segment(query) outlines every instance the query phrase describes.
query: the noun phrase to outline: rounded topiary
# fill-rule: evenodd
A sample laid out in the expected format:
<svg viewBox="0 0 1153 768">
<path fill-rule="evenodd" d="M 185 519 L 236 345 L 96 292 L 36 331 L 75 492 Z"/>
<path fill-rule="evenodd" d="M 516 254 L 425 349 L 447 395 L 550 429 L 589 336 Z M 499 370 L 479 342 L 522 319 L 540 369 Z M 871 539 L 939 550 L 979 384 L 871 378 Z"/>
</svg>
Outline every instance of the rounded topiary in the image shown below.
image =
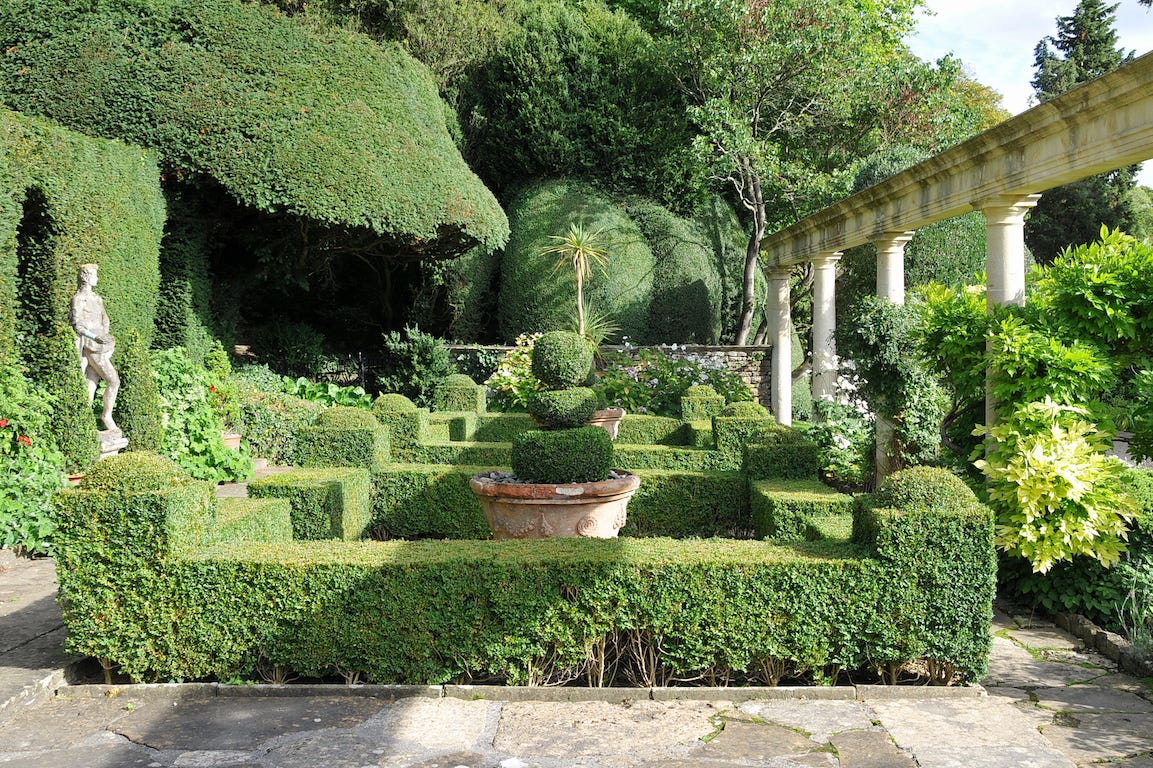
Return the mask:
<svg viewBox="0 0 1153 768">
<path fill-rule="evenodd" d="M 358 429 L 379 427 L 380 423 L 372 413 L 364 409 L 350 406 L 331 406 L 318 414 L 315 425 L 321 427 L 340 429 Z"/>
<path fill-rule="evenodd" d="M 155 491 L 174 485 L 181 485 L 191 481 L 191 477 L 182 468 L 169 458 L 147 451 L 134 451 L 109 457 L 94 464 L 81 479 L 80 488 L 88 490 L 135 492 Z"/>
<path fill-rule="evenodd" d="M 973 492 L 958 476 L 947 470 L 935 467 L 917 466 L 898 471 L 889 476 L 870 497 L 869 505 L 875 508 L 894 508 L 904 510 L 933 511 L 947 514 L 968 511 L 978 506 L 979 502 Z"/>
<path fill-rule="evenodd" d="M 720 415 L 726 417 L 773 419 L 772 414 L 763 406 L 758 403 L 750 401 L 737 401 L 728 404 L 724 407 Z"/>
<path fill-rule="evenodd" d="M 468 375 L 460 373 L 456 373 L 448 376 L 445 380 L 444 385 L 446 388 L 453 387 L 459 387 L 476 386 L 476 382 Z"/>
<path fill-rule="evenodd" d="M 683 396 L 690 398 L 714 398 L 718 396 L 715 390 L 710 385 L 693 385 L 686 390 Z"/>
<path fill-rule="evenodd" d="M 583 385 L 588 379 L 593 367 L 593 350 L 590 344 L 583 336 L 571 331 L 554 331 L 543 334 L 535 343 L 532 352 L 532 374 L 551 390 L 564 389 Z"/>
<path fill-rule="evenodd" d="M 418 409 L 414 402 L 404 395 L 394 393 L 389 393 L 378 396 L 374 402 L 372 408 L 373 414 L 381 414 L 415 412 Z"/>
<path fill-rule="evenodd" d="M 543 426 L 551 428 L 575 427 L 587 424 L 596 412 L 598 405 L 598 397 L 595 391 L 587 387 L 575 387 L 566 389 L 536 392 L 530 393 L 527 404 L 528 411 Z"/>
<path fill-rule="evenodd" d="M 532 430 L 519 434 L 512 443 L 511 462 L 515 476 L 525 482 L 553 484 L 595 482 L 606 480 L 613 463 L 614 453 L 613 444 L 606 430 L 594 425 L 570 429 L 547 431 Z"/>
</svg>

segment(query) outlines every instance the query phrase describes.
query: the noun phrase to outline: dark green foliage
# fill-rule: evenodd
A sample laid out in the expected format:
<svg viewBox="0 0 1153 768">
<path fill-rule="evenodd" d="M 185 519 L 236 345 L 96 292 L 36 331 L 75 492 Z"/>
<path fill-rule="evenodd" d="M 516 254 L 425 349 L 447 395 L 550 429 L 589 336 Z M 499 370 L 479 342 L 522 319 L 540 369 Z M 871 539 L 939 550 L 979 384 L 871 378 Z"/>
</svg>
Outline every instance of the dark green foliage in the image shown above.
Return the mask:
<svg viewBox="0 0 1153 768">
<path fill-rule="evenodd" d="M 549 389 L 562 389 L 581 386 L 587 382 L 593 367 L 593 350 L 584 338 L 572 331 L 549 331 L 536 340 L 531 354 L 533 375 Z"/>
<path fill-rule="evenodd" d="M 1137 166 L 1129 166 L 1046 191 L 1028 218 L 1025 229 L 1026 242 L 1041 264 L 1049 264 L 1065 247 L 1089 243 L 1096 238 L 1101 227 L 1129 229 L 1135 219 L 1129 194 L 1135 186 Z M 1043 37 L 1034 50 L 1035 76 L 1031 83 L 1038 101 L 1047 102 L 1076 86 L 1105 74 L 1132 60 L 1134 53 L 1119 47 L 1115 13 L 1117 5 L 1100 0 L 1080 0 L 1071 15 L 1056 17 L 1058 35 Z"/>
<path fill-rule="evenodd" d="M 160 281 L 156 309 L 154 346 L 158 348 L 184 347 L 195 362 L 202 362 L 216 331 L 212 307 L 214 286 L 209 263 L 213 232 L 212 223 L 207 218 L 195 216 L 188 210 L 192 204 L 178 189 L 169 191 L 171 206 L 159 259 Z M 294 373 L 298 368 L 287 345 L 276 348 L 262 340 L 257 347 L 262 357 L 277 364 L 286 373 Z M 278 327 L 276 332 L 284 333 L 285 329 Z"/>
<path fill-rule="evenodd" d="M 748 486 L 741 473 L 725 472 L 690 472 L 650 469 L 637 471 L 642 483 L 629 503 L 627 524 L 621 531 L 622 536 L 670 536 L 675 538 L 720 536 L 725 537 L 748 537 L 750 527 Z"/>
<path fill-rule="evenodd" d="M 116 367 L 122 384 L 116 402 L 115 419 L 128 441 L 132 451 L 158 451 L 162 443 L 162 412 L 159 393 L 148 350 L 138 336 L 132 334 L 118 339 L 118 349 L 116 355 Z"/>
<path fill-rule="evenodd" d="M 696 472 L 719 471 L 740 471 L 742 463 L 740 453 L 730 454 L 717 450 L 685 447 L 660 445 L 642 445 L 616 444 L 615 449 L 615 466 L 632 471 L 647 469 L 655 469 Z"/>
<path fill-rule="evenodd" d="M 565 389 L 534 392 L 529 396 L 528 407 L 530 415 L 540 422 L 541 426 L 547 429 L 578 427 L 588 423 L 597 409 L 597 395 L 590 387 L 573 387 Z"/>
<path fill-rule="evenodd" d="M 768 409 L 758 403 L 750 401 L 737 401 L 726 405 L 718 415 L 725 417 L 731 417 L 766 420 L 772 420 L 772 416 Z"/>
<path fill-rule="evenodd" d="M 722 281 L 716 254 L 707 236 L 696 222 L 678 217 L 665 208 L 642 198 L 632 198 L 625 204 L 630 217 L 640 230 L 653 254 L 655 267 L 648 323 L 653 340 L 662 343 L 681 343 L 718 344 L 721 335 Z"/>
<path fill-rule="evenodd" d="M 325 340 L 323 334 L 307 323 L 287 321 L 273 323 L 255 328 L 252 333 L 252 352 L 264 363 L 281 375 L 292 377 L 306 377 L 313 376 L 324 367 L 327 358 L 324 349 Z"/>
<path fill-rule="evenodd" d="M 0 89 L 7 103 L 89 133 L 112 136 L 157 149 L 176 177 L 209 177 L 242 204 L 261 211 L 283 213 L 326 226 L 364 228 L 394 241 L 394 246 L 436 239 L 442 253 L 458 253 L 477 243 L 500 246 L 507 235 L 506 222 L 494 199 L 462 161 L 446 130 L 444 106 L 427 71 L 394 44 L 377 44 L 368 37 L 340 30 L 306 26 L 261 6 L 232 0 L 105 4 L 84 8 L 56 0 L 20 0 L 0 7 L 0 40 L 8 51 L 0 71 Z"/>
<path fill-rule="evenodd" d="M 913 467 L 893 473 L 868 498 L 868 504 L 877 507 L 896 508 L 906 510 L 932 510 L 940 513 L 957 514 L 970 510 L 979 503 L 973 492 L 957 475 L 944 469 L 932 467 Z"/>
<path fill-rule="evenodd" d="M 511 467 L 510 453 L 512 443 L 504 442 L 426 442 L 415 449 L 404 454 L 403 460 L 416 463 L 494 467 Z"/>
<path fill-rule="evenodd" d="M 371 481 L 369 473 L 362 468 L 337 468 L 292 470 L 253 481 L 248 486 L 249 496 L 256 498 L 287 498 L 292 505 L 292 527 L 294 539 L 340 539 L 351 541 L 364 537 L 371 519 Z"/>
<path fill-rule="evenodd" d="M 421 407 L 439 408 L 443 398 L 442 389 L 447 378 L 454 372 L 447 349 L 442 341 L 413 327 L 406 327 L 402 332 L 392 331 L 385 336 L 379 369 L 372 371 L 372 376 L 380 392 L 402 394 Z"/>
<path fill-rule="evenodd" d="M 694 421 L 711 420 L 713 416 L 720 415 L 725 406 L 725 399 L 720 396 L 709 386 L 698 385 L 689 388 L 681 399 L 681 417 L 686 421 Z"/>
<path fill-rule="evenodd" d="M 382 395 L 373 403 L 373 414 L 381 424 L 388 428 L 390 448 L 395 461 L 412 460 L 414 453 L 425 438 L 428 429 L 429 411 L 425 408 L 416 408 L 407 398 L 400 400 L 401 396 Z"/>
<path fill-rule="evenodd" d="M 587 185 L 564 181 L 546 181 L 529 186 L 514 198 L 508 207 L 511 235 L 502 260 L 498 311 L 501 336 L 510 340 L 523 333 L 570 328 L 575 311 L 575 283 L 570 274 L 552 271 L 556 258 L 541 254 L 541 249 L 551 244 L 550 236 L 562 234 L 573 221 L 581 221 L 592 230 L 602 229 L 610 254 L 606 275 L 595 269 L 584 285 L 584 296 L 594 309 L 611 317 L 620 328 L 620 333 L 636 344 L 652 340 L 648 322 L 655 259 L 635 224 L 606 197 Z"/>
<path fill-rule="evenodd" d="M 851 525 L 853 502 L 852 497 L 837 492 L 815 479 L 803 480 L 763 480 L 750 482 L 750 505 L 756 538 L 769 539 L 779 542 L 799 541 L 809 539 L 818 519 L 836 517 L 841 517 Z"/>
<path fill-rule="evenodd" d="M 686 104 L 651 38 L 625 13 L 607 11 L 603 5 L 533 4 L 519 31 L 512 34 L 472 79 L 463 95 L 462 113 L 473 165 L 484 179 L 501 190 L 525 179 L 570 176 L 613 189 L 660 197 L 667 205 L 691 205 L 698 174 L 687 158 L 692 135 L 685 114 Z"/>
<path fill-rule="evenodd" d="M 214 538 L 219 541 L 279 542 L 292 541 L 291 503 L 286 499 L 274 498 L 250 498 L 228 497 L 218 500 Z"/>
<path fill-rule="evenodd" d="M 529 431 L 517 436 L 512 443 L 511 462 L 514 474 L 523 481 L 539 483 L 575 483 L 603 481 L 608 478 L 614 457 L 613 444 L 606 430 L 594 425 L 553 431 Z"/>
<path fill-rule="evenodd" d="M 270 392 L 248 385 L 242 377 L 238 387 L 239 409 L 240 416 L 237 428 L 244 436 L 254 455 L 262 457 L 274 464 L 291 465 L 296 461 L 297 434 L 301 428 L 312 425 L 323 408 L 321 404 L 312 402 L 281 392 Z"/>
</svg>

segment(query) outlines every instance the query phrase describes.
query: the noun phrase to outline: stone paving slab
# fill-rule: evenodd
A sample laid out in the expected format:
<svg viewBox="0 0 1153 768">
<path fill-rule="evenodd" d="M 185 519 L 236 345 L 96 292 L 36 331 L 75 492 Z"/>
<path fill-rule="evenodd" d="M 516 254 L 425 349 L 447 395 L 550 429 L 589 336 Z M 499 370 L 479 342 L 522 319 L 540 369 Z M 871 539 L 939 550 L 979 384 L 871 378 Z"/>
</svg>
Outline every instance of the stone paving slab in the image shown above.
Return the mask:
<svg viewBox="0 0 1153 768">
<path fill-rule="evenodd" d="M 916 763 L 908 753 L 898 748 L 886 732 L 878 729 L 850 731 L 837 734 L 831 741 L 837 752 L 840 768 L 916 768 Z"/>
<path fill-rule="evenodd" d="M 1126 691 L 1095 686 L 1069 686 L 1064 688 L 1035 690 L 1036 702 L 1039 707 L 1060 712 L 1082 713 L 1153 713 L 1153 704 L 1138 695 Z"/>
<path fill-rule="evenodd" d="M 867 730 L 873 728 L 872 711 L 862 702 L 801 702 L 758 701 L 741 704 L 734 715 L 727 715 L 731 720 L 741 716 L 750 717 L 804 731 L 816 742 L 823 743 L 830 741 L 833 735 L 854 730 Z"/>
<path fill-rule="evenodd" d="M 1007 638 L 993 636 L 993 650 L 986 676 L 982 682 L 986 686 L 1027 688 L 1057 688 L 1073 683 L 1083 683 L 1105 675 L 1113 670 L 1096 667 L 1087 667 L 1077 664 L 1049 661 L 1037 658 Z"/>
<path fill-rule="evenodd" d="M 1045 728 L 1043 734 L 1049 741 L 1079 764 L 1089 762 L 1113 761 L 1119 758 L 1136 756 L 1153 751 L 1153 715 L 1107 714 L 1076 715 L 1068 716 L 1067 725 L 1056 723 Z"/>
</svg>

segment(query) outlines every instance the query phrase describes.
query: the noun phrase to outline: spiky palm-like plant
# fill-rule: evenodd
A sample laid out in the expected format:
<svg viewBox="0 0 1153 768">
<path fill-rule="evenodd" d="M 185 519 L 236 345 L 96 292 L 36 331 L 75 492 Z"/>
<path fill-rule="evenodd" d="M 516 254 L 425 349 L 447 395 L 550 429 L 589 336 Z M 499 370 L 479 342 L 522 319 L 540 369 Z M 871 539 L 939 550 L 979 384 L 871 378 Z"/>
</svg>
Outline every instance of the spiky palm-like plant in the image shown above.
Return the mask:
<svg viewBox="0 0 1153 768">
<path fill-rule="evenodd" d="M 572 222 L 565 235 L 550 236 L 556 243 L 541 250 L 541 255 L 558 256 L 554 271 L 571 264 L 576 278 L 576 305 L 578 333 L 585 336 L 585 307 L 583 299 L 583 286 L 586 279 L 591 276 L 594 264 L 605 274 L 608 262 L 609 252 L 603 241 L 603 229 L 587 229 L 582 222 Z"/>
</svg>

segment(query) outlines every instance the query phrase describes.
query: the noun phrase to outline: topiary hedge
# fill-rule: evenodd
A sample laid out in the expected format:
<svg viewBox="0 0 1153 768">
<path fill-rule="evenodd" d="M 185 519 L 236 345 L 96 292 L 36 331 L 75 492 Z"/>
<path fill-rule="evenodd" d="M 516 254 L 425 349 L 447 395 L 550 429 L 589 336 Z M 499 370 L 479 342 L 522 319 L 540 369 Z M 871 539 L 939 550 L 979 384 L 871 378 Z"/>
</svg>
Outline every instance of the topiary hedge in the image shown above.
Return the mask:
<svg viewBox="0 0 1153 768">
<path fill-rule="evenodd" d="M 514 472 L 520 480 L 533 483 L 579 483 L 604 481 L 613 465 L 614 452 L 612 441 L 607 431 L 597 425 L 558 430 L 524 432 L 513 440 L 511 452 L 511 464 Z"/>
<path fill-rule="evenodd" d="M 638 229 L 616 205 L 588 185 L 565 181 L 545 181 L 528 187 L 514 198 L 508 208 L 511 235 L 502 260 L 498 309 L 501 336 L 511 340 L 520 334 L 572 327 L 575 314 L 575 283 L 569 271 L 553 271 L 555 258 L 539 253 L 551 243 L 548 237 L 563 233 L 573 221 L 580 220 L 593 229 L 602 229 L 610 254 L 606 273 L 595 270 L 584 286 L 584 298 L 595 309 L 610 316 L 620 328 L 620 332 L 636 344 L 652 341 L 648 321 L 648 310 L 651 300 L 654 259 Z"/>
<path fill-rule="evenodd" d="M 475 243 L 498 248 L 507 238 L 507 222 L 497 202 L 465 164 L 447 132 L 444 107 L 429 73 L 398 46 L 341 29 L 322 29 L 287 18 L 268 6 L 231 0 L 178 0 L 80 6 L 60 0 L 17 0 L 0 6 L 0 41 L 7 53 L 0 62 L 0 93 L 6 103 L 92 134 L 111 136 L 158 149 L 174 178 L 204 177 L 212 180 L 242 204 L 264 212 L 281 212 L 325 225 L 364 228 L 404 243 L 435 241 L 444 254 L 460 253 Z"/>
</svg>

